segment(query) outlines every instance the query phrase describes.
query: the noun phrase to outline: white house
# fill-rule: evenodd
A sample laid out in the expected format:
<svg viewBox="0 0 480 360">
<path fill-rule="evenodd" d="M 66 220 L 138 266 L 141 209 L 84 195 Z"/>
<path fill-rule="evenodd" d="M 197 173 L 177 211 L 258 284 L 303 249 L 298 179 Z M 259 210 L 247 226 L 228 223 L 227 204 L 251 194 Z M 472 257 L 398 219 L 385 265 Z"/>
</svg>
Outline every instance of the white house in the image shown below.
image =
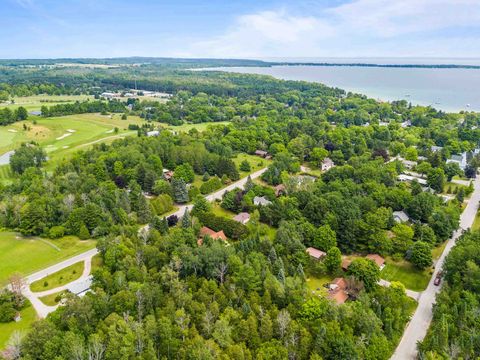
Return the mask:
<svg viewBox="0 0 480 360">
<path fill-rule="evenodd" d="M 255 196 L 253 200 L 254 205 L 259 206 L 266 206 L 271 204 L 271 201 L 270 201 L 264 197 Z"/>
<path fill-rule="evenodd" d="M 92 284 L 92 277 L 91 275 L 86 278 L 82 280 L 70 283 L 67 287 L 66 290 L 67 290 L 73 294 L 74 294 L 81 297 L 83 296 L 89 291 Z"/>
<path fill-rule="evenodd" d="M 155 131 L 151 131 L 147 132 L 147 136 L 150 137 L 154 137 L 159 136 L 160 132 L 157 130 L 153 130 Z"/>
<path fill-rule="evenodd" d="M 467 153 L 465 152 L 461 153 L 463 154 L 457 155 L 452 155 L 450 159 L 447 159 L 446 163 L 456 163 L 459 165 L 460 169 L 464 170 L 466 168 L 467 164 Z"/>
<path fill-rule="evenodd" d="M 392 215 L 395 222 L 399 223 L 408 222 L 410 219 L 408 215 L 403 211 L 394 211 Z"/>
<path fill-rule="evenodd" d="M 327 157 L 322 161 L 321 168 L 322 171 L 327 171 L 333 167 L 335 166 L 333 160 Z"/>
</svg>

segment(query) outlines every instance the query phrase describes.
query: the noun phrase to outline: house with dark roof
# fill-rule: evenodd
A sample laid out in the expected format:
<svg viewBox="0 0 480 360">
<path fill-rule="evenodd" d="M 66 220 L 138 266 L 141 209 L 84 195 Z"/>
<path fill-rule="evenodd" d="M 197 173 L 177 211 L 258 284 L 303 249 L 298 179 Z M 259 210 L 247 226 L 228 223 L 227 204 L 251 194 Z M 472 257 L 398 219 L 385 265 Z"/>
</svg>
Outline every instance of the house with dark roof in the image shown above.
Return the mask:
<svg viewBox="0 0 480 360">
<path fill-rule="evenodd" d="M 261 150 L 260 151 L 259 149 L 255 151 L 255 155 L 259 156 L 263 158 L 265 158 L 269 155 L 267 151 Z"/>
</svg>

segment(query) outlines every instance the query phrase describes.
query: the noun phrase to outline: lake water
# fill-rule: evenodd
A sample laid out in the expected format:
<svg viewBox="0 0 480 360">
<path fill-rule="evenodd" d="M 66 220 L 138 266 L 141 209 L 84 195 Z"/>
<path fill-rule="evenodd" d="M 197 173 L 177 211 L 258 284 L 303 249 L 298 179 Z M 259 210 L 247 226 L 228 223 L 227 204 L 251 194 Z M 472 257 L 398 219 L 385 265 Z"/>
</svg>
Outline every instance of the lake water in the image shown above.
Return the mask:
<svg viewBox="0 0 480 360">
<path fill-rule="evenodd" d="M 461 69 L 405 68 L 366 67 L 346 66 L 274 66 L 272 67 L 228 67 L 208 69 L 243 73 L 250 73 L 270 75 L 280 79 L 291 80 L 302 80 L 322 83 L 329 86 L 341 88 L 348 91 L 364 94 L 372 98 L 389 101 L 405 99 L 413 104 L 428 105 L 445 111 L 456 112 L 461 110 L 474 111 L 480 111 L 480 69 Z"/>
</svg>

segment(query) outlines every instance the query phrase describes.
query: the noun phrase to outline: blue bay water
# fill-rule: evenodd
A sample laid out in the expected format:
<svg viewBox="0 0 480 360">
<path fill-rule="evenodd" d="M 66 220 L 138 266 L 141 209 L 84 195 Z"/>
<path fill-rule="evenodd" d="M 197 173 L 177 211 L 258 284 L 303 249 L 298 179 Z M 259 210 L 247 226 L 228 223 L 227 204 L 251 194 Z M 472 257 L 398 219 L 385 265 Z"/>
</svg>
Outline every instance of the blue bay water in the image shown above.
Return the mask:
<svg viewBox="0 0 480 360">
<path fill-rule="evenodd" d="M 443 69 L 435 68 L 401 68 L 379 67 L 339 66 L 274 66 L 270 67 L 228 67 L 208 69 L 234 72 L 270 75 L 280 79 L 291 80 L 302 80 L 322 83 L 329 86 L 341 88 L 348 91 L 364 94 L 375 99 L 390 101 L 395 100 L 407 100 L 413 104 L 428 105 L 444 111 L 457 112 L 462 110 L 471 111 L 480 111 L 480 70 L 476 69 L 450 68 Z"/>
</svg>

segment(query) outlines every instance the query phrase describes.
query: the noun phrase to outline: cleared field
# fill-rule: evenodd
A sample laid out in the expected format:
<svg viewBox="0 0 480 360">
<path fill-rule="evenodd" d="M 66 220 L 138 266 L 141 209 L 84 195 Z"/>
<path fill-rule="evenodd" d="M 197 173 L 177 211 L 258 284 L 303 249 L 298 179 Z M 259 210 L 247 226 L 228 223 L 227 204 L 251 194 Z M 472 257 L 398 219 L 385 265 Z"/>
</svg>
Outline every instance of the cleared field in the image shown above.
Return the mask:
<svg viewBox="0 0 480 360">
<path fill-rule="evenodd" d="M 78 279 L 82 274 L 84 270 L 84 262 L 83 261 L 74 264 L 59 271 L 55 273 L 51 274 L 44 278 L 32 283 L 30 286 L 31 291 L 35 292 L 39 292 L 56 288 L 67 284 Z"/>
<path fill-rule="evenodd" d="M 5 153 L 18 147 L 24 142 L 31 141 L 35 141 L 45 148 L 52 165 L 57 160 L 74 152 L 99 142 L 109 142 L 122 137 L 136 134 L 136 132 L 128 130 L 128 124 L 142 124 L 144 121 L 140 118 L 135 116 L 131 116 L 126 120 L 122 120 L 119 114 L 112 115 L 88 114 L 80 114 L 61 117 L 45 118 L 36 118 L 36 125 L 31 120 L 15 123 L 5 127 L 0 127 L 0 155 Z M 0 178 L 5 178 L 9 175 L 0 171 Z M 119 128 L 116 134 L 114 128 Z"/>
<path fill-rule="evenodd" d="M 13 321 L 8 323 L 0 323 L 0 349 L 3 349 L 6 345 L 8 341 L 12 334 L 16 331 L 23 332 L 27 331 L 32 323 L 37 319 L 35 310 L 33 308 L 29 303 L 26 308 L 25 308 L 20 312 L 21 316 L 21 320 L 18 322 Z"/>
<path fill-rule="evenodd" d="M 319 296 L 327 296 L 328 292 L 324 285 L 330 283 L 333 279 L 333 278 L 326 275 L 319 278 L 310 275 L 310 276 L 307 277 L 306 282 L 307 286 L 311 293 L 311 294 Z"/>
<path fill-rule="evenodd" d="M 86 251 L 95 247 L 96 242 L 92 240 L 80 241 L 77 237 L 69 236 L 56 240 L 49 240 L 33 237 L 26 238 L 17 233 L 11 232 L 0 232 L 0 286 L 7 284 L 9 276 L 13 273 L 18 272 L 24 275 L 27 275 L 34 272 L 78 254 Z"/>
<path fill-rule="evenodd" d="M 50 306 L 54 306 L 58 304 L 59 302 L 57 296 L 60 295 L 61 295 L 66 292 L 65 291 L 62 291 L 55 293 L 39 298 L 45 305 Z"/>
<path fill-rule="evenodd" d="M 36 96 L 18 97 L 14 98 L 14 104 L 0 103 L 0 108 L 4 108 L 7 107 L 13 110 L 21 106 L 27 109 L 27 111 L 38 111 L 43 105 L 47 106 L 51 106 L 59 104 L 72 103 L 76 101 L 84 101 L 88 99 L 93 99 L 93 96 L 87 95 L 34 95 Z"/>
<path fill-rule="evenodd" d="M 250 172 L 239 171 L 241 179 L 242 178 L 248 176 L 249 174 L 257 171 L 261 169 L 266 167 L 271 164 L 272 160 L 267 160 L 257 156 L 243 153 L 241 153 L 236 155 L 233 159 L 233 160 L 237 166 L 238 167 L 239 167 L 241 162 L 245 160 L 249 162 L 251 170 Z"/>
<path fill-rule="evenodd" d="M 431 276 L 430 269 L 420 270 L 414 267 L 410 262 L 403 260 L 395 262 L 387 257 L 385 266 L 381 273 L 381 278 L 390 281 L 398 281 L 402 283 L 408 289 L 415 291 L 423 291 L 427 286 Z"/>
<path fill-rule="evenodd" d="M 222 125 L 227 125 L 231 123 L 228 121 L 225 121 L 221 122 L 210 122 L 194 124 L 183 124 L 178 126 L 174 126 L 169 124 L 163 123 L 159 123 L 168 129 L 178 132 L 187 132 L 192 129 L 196 129 L 200 132 L 207 130 L 207 128 L 211 126 Z"/>
</svg>

